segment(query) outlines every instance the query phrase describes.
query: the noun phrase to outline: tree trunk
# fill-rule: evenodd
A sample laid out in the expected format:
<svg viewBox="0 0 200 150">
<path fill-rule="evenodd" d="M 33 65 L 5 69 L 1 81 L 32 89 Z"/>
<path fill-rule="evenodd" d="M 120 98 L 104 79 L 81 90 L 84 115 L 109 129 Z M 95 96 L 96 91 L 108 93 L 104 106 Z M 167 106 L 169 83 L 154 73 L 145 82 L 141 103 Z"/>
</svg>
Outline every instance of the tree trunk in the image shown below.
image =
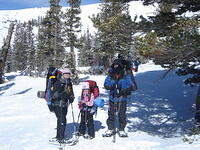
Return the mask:
<svg viewBox="0 0 200 150">
<path fill-rule="evenodd" d="M 13 32 L 14 32 L 14 25 L 16 24 L 12 23 L 11 23 L 8 30 L 8 34 L 6 38 L 2 47 L 2 49 L 0 57 L 0 83 L 1 85 L 4 81 L 3 78 L 5 65 L 6 63 L 8 51 L 10 47 L 10 44 Z"/>
</svg>

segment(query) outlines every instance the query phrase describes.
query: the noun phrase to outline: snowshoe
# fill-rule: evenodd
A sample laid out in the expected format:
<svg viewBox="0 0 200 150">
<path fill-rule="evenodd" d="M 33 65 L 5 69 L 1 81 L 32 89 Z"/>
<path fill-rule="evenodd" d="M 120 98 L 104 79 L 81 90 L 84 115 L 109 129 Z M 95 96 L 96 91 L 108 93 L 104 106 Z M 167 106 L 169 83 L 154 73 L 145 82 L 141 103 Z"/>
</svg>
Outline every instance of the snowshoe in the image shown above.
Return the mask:
<svg viewBox="0 0 200 150">
<path fill-rule="evenodd" d="M 76 145 L 78 143 L 78 139 L 70 139 L 66 141 L 65 144 L 69 145 L 70 146 Z"/>
<path fill-rule="evenodd" d="M 124 131 L 118 131 L 119 138 L 120 137 L 128 137 L 128 134 Z"/>
<path fill-rule="evenodd" d="M 58 141 L 55 137 L 51 139 L 50 138 L 49 143 L 55 144 L 53 143 L 58 143 Z"/>
<path fill-rule="evenodd" d="M 49 140 L 49 143 L 53 145 L 58 146 L 58 149 L 60 150 L 64 150 L 65 148 L 65 144 L 66 144 L 65 140 L 58 140 L 55 138 L 51 138 L 53 139 Z"/>
<path fill-rule="evenodd" d="M 64 140 L 59 140 L 55 138 L 53 138 L 48 141 L 50 142 L 48 143 L 57 145 L 62 144 L 66 144 L 66 140 L 62 139 Z"/>
<path fill-rule="evenodd" d="M 112 130 L 108 130 L 103 134 L 101 135 L 104 137 L 111 137 L 114 133 L 114 131 Z"/>
<path fill-rule="evenodd" d="M 78 143 L 78 139 L 68 139 L 58 140 L 55 138 L 56 139 L 52 138 L 54 139 L 49 140 L 49 143 L 55 145 L 63 147 L 66 145 L 72 146 L 77 144 Z"/>
</svg>

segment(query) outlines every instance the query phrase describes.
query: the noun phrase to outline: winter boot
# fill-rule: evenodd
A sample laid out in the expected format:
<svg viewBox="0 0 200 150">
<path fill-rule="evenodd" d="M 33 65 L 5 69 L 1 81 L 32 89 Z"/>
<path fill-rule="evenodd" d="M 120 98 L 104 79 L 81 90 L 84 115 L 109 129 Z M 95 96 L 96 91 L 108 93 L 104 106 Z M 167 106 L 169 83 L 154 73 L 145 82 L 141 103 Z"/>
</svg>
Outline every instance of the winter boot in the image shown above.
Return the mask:
<svg viewBox="0 0 200 150">
<path fill-rule="evenodd" d="M 114 133 L 114 131 L 112 130 L 108 130 L 103 134 L 101 135 L 104 137 L 111 137 Z"/>
<path fill-rule="evenodd" d="M 79 133 L 78 131 L 77 136 L 84 136 L 84 134 L 80 132 Z"/>
<path fill-rule="evenodd" d="M 93 139 L 95 137 L 87 134 L 86 134 L 83 136 L 85 139 Z"/>
<path fill-rule="evenodd" d="M 59 143 L 62 144 L 66 144 L 66 142 L 63 138 L 62 140 L 58 140 Z"/>
<path fill-rule="evenodd" d="M 120 137 L 128 137 L 128 135 L 123 129 L 122 131 L 118 131 L 119 138 Z"/>
</svg>

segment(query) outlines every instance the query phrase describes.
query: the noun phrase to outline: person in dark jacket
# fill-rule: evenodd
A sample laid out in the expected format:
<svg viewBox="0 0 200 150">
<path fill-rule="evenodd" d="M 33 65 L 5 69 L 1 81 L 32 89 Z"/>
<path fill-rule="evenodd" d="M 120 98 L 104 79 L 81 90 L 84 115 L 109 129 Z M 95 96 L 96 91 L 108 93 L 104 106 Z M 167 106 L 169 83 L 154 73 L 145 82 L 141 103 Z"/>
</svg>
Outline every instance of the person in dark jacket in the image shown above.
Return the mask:
<svg viewBox="0 0 200 150">
<path fill-rule="evenodd" d="M 134 71 L 137 72 L 138 72 L 138 68 L 141 63 L 139 59 L 139 57 L 137 57 L 135 61 L 133 63 L 134 67 Z"/>
<path fill-rule="evenodd" d="M 67 68 L 62 70 L 61 69 L 62 74 L 53 85 L 53 99 L 54 111 L 57 118 L 57 129 L 56 140 L 60 143 L 64 143 L 65 141 L 65 133 L 66 121 L 66 117 L 68 109 L 68 105 L 74 101 L 74 95 L 72 83 L 70 78 L 71 76 L 71 71 Z"/>
<path fill-rule="evenodd" d="M 107 123 L 108 129 L 103 136 L 106 137 L 112 136 L 116 131 L 116 114 L 115 116 L 116 112 L 118 114 L 117 119 L 118 117 L 119 123 L 118 132 L 119 136 L 123 137 L 127 137 L 127 134 L 124 129 L 125 129 L 126 125 L 126 111 L 127 105 L 128 95 L 130 95 L 132 90 L 132 84 L 133 86 L 131 75 L 129 74 L 125 74 L 125 70 L 124 66 L 119 59 L 116 59 L 109 69 L 109 74 L 106 78 L 104 82 L 104 88 L 110 91 L 109 96 L 109 103 L 108 118 L 106 122 Z"/>
</svg>

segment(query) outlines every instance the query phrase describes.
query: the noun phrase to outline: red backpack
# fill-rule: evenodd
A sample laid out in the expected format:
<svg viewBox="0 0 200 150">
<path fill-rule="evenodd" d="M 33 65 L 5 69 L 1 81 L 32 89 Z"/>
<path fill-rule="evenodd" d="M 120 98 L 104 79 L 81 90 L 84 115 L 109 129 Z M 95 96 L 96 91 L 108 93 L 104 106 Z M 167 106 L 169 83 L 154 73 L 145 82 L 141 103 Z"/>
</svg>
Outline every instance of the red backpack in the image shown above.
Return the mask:
<svg viewBox="0 0 200 150">
<path fill-rule="evenodd" d="M 93 93 L 94 97 L 95 98 L 99 96 L 99 89 L 96 82 L 97 81 L 89 80 L 84 81 L 89 83 L 89 88 L 91 89 L 91 93 Z"/>
</svg>

